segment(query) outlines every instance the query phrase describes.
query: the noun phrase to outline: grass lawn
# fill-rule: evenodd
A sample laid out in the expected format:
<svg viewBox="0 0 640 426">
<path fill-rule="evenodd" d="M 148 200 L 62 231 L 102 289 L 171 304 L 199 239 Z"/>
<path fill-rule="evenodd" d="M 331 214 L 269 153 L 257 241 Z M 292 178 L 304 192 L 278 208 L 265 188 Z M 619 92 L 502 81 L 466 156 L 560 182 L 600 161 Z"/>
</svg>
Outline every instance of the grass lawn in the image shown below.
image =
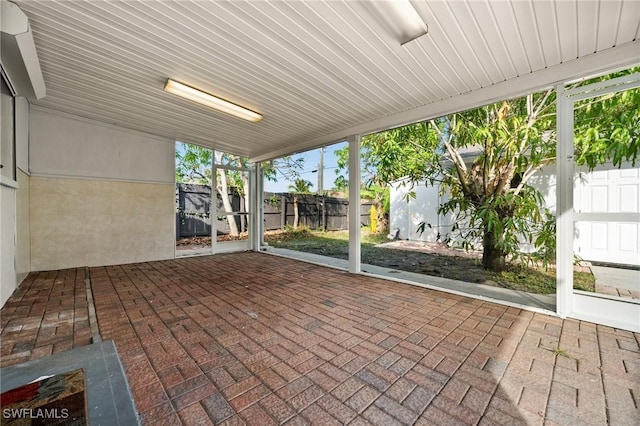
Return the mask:
<svg viewBox="0 0 640 426">
<path fill-rule="evenodd" d="M 428 253 L 412 250 L 404 250 L 393 248 L 379 247 L 379 244 L 388 242 L 386 235 L 372 234 L 363 228 L 361 235 L 361 253 L 362 263 L 464 281 L 541 294 L 550 294 L 555 293 L 556 278 L 554 269 L 535 268 L 512 266 L 500 273 L 485 271 L 482 267 L 479 259 L 466 256 L 455 256 L 437 253 Z M 265 239 L 270 246 L 312 253 L 342 259 L 348 259 L 348 231 L 340 231 L 320 232 L 301 229 L 296 231 L 289 231 L 266 234 Z M 574 289 L 595 292 L 595 282 L 592 273 L 575 271 L 574 276 Z"/>
</svg>

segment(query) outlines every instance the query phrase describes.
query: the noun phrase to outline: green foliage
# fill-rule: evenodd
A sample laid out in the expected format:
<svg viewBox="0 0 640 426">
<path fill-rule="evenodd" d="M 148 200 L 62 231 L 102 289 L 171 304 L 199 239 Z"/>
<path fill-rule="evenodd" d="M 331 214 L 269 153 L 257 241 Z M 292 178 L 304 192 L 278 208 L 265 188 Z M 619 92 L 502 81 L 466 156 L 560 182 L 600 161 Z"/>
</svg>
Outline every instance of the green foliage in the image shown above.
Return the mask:
<svg viewBox="0 0 640 426">
<path fill-rule="evenodd" d="M 437 132 L 427 121 L 366 136 L 362 140 L 362 161 L 365 173 L 371 176 L 371 181 L 376 184 L 392 182 L 404 179 L 413 182 L 420 180 L 429 170 L 429 166 L 438 156 Z M 403 141 L 399 145 L 398 141 Z"/>
<path fill-rule="evenodd" d="M 383 213 L 387 214 L 390 210 L 390 190 L 388 186 L 372 185 L 366 187 L 361 190 L 361 198 L 368 200 L 374 200 L 376 203 L 376 208 L 382 209 Z"/>
<path fill-rule="evenodd" d="M 288 224 L 285 224 L 284 231 L 278 235 L 277 240 L 280 242 L 285 241 L 307 239 L 311 234 L 310 229 L 306 226 L 300 226 L 296 228 Z"/>
<path fill-rule="evenodd" d="M 408 197 L 416 196 L 411 189 L 420 182 L 439 184 L 442 193 L 450 194 L 450 198 L 440 206 L 439 213 L 453 215 L 454 230 L 462 239 L 465 249 L 483 245 L 483 267 L 498 271 L 505 267 L 505 259 L 519 260 L 521 264 L 537 261 L 550 262 L 555 254 L 555 221 L 543 202 L 542 195 L 528 183 L 541 168 L 554 162 L 556 155 L 556 93 L 552 90 L 526 96 L 367 136 L 362 141 L 364 170 L 377 185 L 397 184 L 409 186 Z M 640 148 L 640 88 L 576 103 L 575 134 L 576 162 L 592 169 L 599 164 L 611 162 L 618 167 L 624 161 L 636 162 Z M 520 245 L 527 241 L 539 250 L 533 255 L 521 254 Z M 429 224 L 422 223 L 418 231 L 424 231 Z M 619 73 L 601 79 L 618 77 Z M 624 73 L 638 72 L 638 68 Z"/>
<path fill-rule="evenodd" d="M 206 185 L 211 185 L 211 169 L 213 154 L 212 150 L 195 145 L 179 142 L 177 142 L 175 154 L 176 162 L 176 182 L 181 183 L 196 183 Z"/>
<path fill-rule="evenodd" d="M 207 185 L 211 185 L 212 164 L 214 152 L 210 149 L 199 146 L 181 142 L 177 142 L 175 155 L 176 163 L 176 183 L 195 183 Z M 276 182 L 279 175 L 289 180 L 299 176 L 299 172 L 304 166 L 304 158 L 295 159 L 289 155 L 276 160 L 260 163 L 265 179 Z M 248 159 L 221 152 L 216 152 L 216 161 L 220 164 L 229 165 L 237 167 L 249 168 Z M 224 170 L 230 186 L 237 188 L 240 194 L 244 194 L 244 184 L 241 172 L 233 170 Z M 219 174 L 223 170 L 218 170 Z"/>
<path fill-rule="evenodd" d="M 304 167 L 304 158 L 302 157 L 295 158 L 291 156 L 287 156 L 271 161 L 261 163 L 262 170 L 264 178 L 273 182 L 278 182 L 278 176 L 283 177 L 289 181 L 298 177 L 300 172 Z"/>
<path fill-rule="evenodd" d="M 309 181 L 302 178 L 295 178 L 293 184 L 289 185 L 289 191 L 296 194 L 307 194 L 311 192 L 311 188 L 313 184 Z"/>
<path fill-rule="evenodd" d="M 369 141 L 368 136 L 363 139 L 361 154 L 364 167 L 364 175 L 369 177 L 362 182 L 360 193 L 361 198 L 371 200 L 375 203 L 378 215 L 378 227 L 377 232 L 382 233 L 388 231 L 388 217 L 390 210 L 390 189 L 386 182 L 376 174 L 377 169 L 372 162 L 376 157 L 372 153 L 368 151 Z M 337 167 L 335 171 L 337 176 L 334 182 L 334 186 L 337 190 L 344 191 L 348 190 L 348 179 L 345 172 L 348 170 L 348 145 L 335 151 L 337 162 Z"/>
<path fill-rule="evenodd" d="M 576 102 L 576 111 L 575 122 L 576 128 L 582 130 L 574 134 L 574 140 L 576 151 L 576 164 L 581 165 L 587 165 L 590 169 L 610 161 L 614 166 L 619 167 L 623 161 L 630 161 L 635 168 L 640 150 L 640 87 L 620 93 L 614 93 L 587 100 Z M 604 117 L 610 117 L 616 119 L 601 119 Z"/>
<path fill-rule="evenodd" d="M 347 145 L 343 147 L 335 150 L 334 153 L 336 157 L 336 167 L 335 171 L 336 177 L 334 181 L 334 189 L 338 191 L 347 191 L 349 182 L 347 174 L 348 172 L 348 162 L 349 146 Z"/>
</svg>

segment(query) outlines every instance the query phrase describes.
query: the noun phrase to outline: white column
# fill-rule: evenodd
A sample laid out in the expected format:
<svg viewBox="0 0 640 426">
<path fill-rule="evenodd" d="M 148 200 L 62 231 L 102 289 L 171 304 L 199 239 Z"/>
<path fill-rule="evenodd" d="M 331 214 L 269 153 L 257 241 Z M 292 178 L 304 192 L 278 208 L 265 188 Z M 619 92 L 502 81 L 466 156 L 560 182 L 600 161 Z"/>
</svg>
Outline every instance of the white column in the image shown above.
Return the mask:
<svg viewBox="0 0 640 426">
<path fill-rule="evenodd" d="M 259 251 L 262 239 L 262 228 L 261 224 L 262 220 L 262 192 L 260 183 L 262 173 L 259 163 L 256 163 L 251 166 L 249 184 L 249 201 L 250 205 L 248 206 L 249 222 L 249 236 L 250 242 L 249 246 L 250 250 Z"/>
<path fill-rule="evenodd" d="M 210 207 L 210 218 L 211 240 L 211 253 L 214 254 L 216 253 L 217 243 L 217 213 L 218 215 L 217 206 L 217 168 L 215 156 L 215 150 L 213 150 L 212 155 L 212 175 Z"/>
<path fill-rule="evenodd" d="M 361 175 L 360 147 L 361 143 L 361 138 L 359 134 L 348 138 L 349 146 L 349 242 L 349 246 L 348 269 L 350 273 L 361 273 L 361 256 L 360 233 L 360 207 L 361 201 L 360 197 Z"/>
<path fill-rule="evenodd" d="M 573 101 L 569 99 L 565 93 L 563 83 L 556 86 L 557 98 L 557 129 L 556 190 L 556 262 L 557 266 L 556 273 L 556 311 L 564 319 L 573 312 L 573 253 L 574 231 L 573 206 L 574 151 L 573 132 L 574 123 L 573 114 Z"/>
</svg>

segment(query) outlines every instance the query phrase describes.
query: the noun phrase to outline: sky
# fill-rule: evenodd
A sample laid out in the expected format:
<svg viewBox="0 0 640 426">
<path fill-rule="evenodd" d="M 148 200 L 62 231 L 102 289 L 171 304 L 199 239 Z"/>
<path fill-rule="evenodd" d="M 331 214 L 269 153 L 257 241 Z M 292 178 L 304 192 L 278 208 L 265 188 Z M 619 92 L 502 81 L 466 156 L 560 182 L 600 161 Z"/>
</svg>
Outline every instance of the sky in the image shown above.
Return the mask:
<svg viewBox="0 0 640 426">
<path fill-rule="evenodd" d="M 314 193 L 317 189 L 318 179 L 317 170 L 319 165 L 320 149 L 316 149 L 292 156 L 292 159 L 300 158 L 304 158 L 304 164 L 302 170 L 298 172 L 300 177 L 308 181 L 312 182 L 312 190 Z M 335 153 L 337 149 L 344 147 L 348 143 L 344 142 L 325 147 L 324 152 L 324 158 L 323 189 L 326 191 L 333 188 L 336 175 L 335 171 L 337 168 L 337 159 Z M 288 187 L 294 183 L 278 173 L 276 182 L 265 180 L 265 192 L 288 192 Z"/>
<path fill-rule="evenodd" d="M 320 149 L 315 149 L 298 154 L 292 155 L 292 160 L 303 157 L 304 161 L 302 169 L 298 171 L 299 177 L 311 182 L 312 184 L 311 191 L 316 192 L 318 184 L 318 176 L 317 171 L 319 167 Z M 336 177 L 337 162 L 337 158 L 335 154 L 336 150 L 342 148 L 348 144 L 347 141 L 324 147 L 324 158 L 323 191 L 330 191 L 334 186 L 334 181 Z M 278 174 L 276 183 L 265 179 L 265 192 L 288 192 L 289 186 L 293 184 L 293 181 L 288 179 L 281 174 Z M 175 147 L 179 152 L 183 152 L 178 142 Z"/>
</svg>

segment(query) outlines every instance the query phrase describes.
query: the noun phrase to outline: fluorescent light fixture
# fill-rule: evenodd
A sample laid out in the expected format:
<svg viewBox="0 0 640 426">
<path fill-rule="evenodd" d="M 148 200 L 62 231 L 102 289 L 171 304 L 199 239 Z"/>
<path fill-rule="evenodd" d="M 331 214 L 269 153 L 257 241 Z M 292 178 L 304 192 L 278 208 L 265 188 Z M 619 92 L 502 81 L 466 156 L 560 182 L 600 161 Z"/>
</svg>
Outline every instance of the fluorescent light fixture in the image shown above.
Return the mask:
<svg viewBox="0 0 640 426">
<path fill-rule="evenodd" d="M 257 122 L 262 120 L 263 116 L 255 112 L 210 94 L 168 78 L 164 88 L 165 91 L 215 109 L 252 122 Z"/>
<path fill-rule="evenodd" d="M 402 45 L 414 40 L 428 33 L 428 27 L 409 0 L 385 0 L 383 1 L 368 1 L 363 3 L 368 6 L 374 11 L 375 15 L 379 21 L 392 36 Z"/>
</svg>

